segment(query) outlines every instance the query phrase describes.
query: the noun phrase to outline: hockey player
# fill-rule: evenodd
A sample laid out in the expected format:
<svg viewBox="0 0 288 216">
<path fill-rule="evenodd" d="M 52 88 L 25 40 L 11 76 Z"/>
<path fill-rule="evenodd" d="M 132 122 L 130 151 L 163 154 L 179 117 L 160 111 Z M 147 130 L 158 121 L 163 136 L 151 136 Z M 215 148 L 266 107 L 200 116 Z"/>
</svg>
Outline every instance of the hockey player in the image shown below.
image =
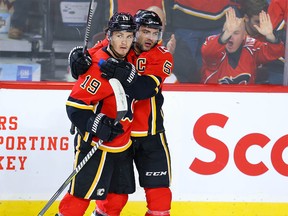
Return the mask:
<svg viewBox="0 0 288 216">
<path fill-rule="evenodd" d="M 169 216 L 170 212 L 172 196 L 170 188 L 171 171 L 170 156 L 163 123 L 162 106 L 163 104 L 162 85 L 166 77 L 171 75 L 173 67 L 173 58 L 171 53 L 164 47 L 158 44 L 161 39 L 162 27 L 162 23 L 159 17 L 155 12 L 144 10 L 140 10 L 135 16 L 135 21 L 137 26 L 136 39 L 132 49 L 127 56 L 128 60 L 134 64 L 140 76 L 134 84 L 124 90 L 130 92 L 140 88 L 145 89 L 151 85 L 142 85 L 139 78 L 144 76 L 151 77 L 145 81 L 149 82 L 153 81 L 160 84 L 159 92 L 154 96 L 148 99 L 135 102 L 134 117 L 132 124 L 132 129 L 131 138 L 133 142 L 134 156 L 134 160 L 139 174 L 140 186 L 144 188 L 146 194 L 147 208 L 146 215 L 158 215 Z M 123 194 L 109 193 L 106 199 L 102 201 L 96 201 L 96 209 L 92 215 L 101 215 L 118 216 L 128 200 L 128 194 Z M 114 77 L 113 68 L 105 67 L 101 67 L 102 72 L 110 75 L 110 78 Z M 91 55 L 105 43 L 104 41 L 88 51 Z M 155 173 L 160 171 L 164 175 L 151 177 L 146 175 L 146 172 Z M 71 62 L 74 69 L 74 62 L 76 69 L 79 65 L 79 61 Z M 78 75 L 74 73 L 74 78 Z M 76 71 L 82 71 L 81 69 Z"/>
<path fill-rule="evenodd" d="M 131 128 L 131 123 L 133 115 L 133 100 L 128 100 L 128 113 L 115 126 L 114 122 L 117 112 L 115 98 L 113 91 L 107 79 L 101 76 L 99 65 L 100 61 L 113 57 L 119 61 L 124 60 L 131 47 L 135 34 L 136 26 L 131 15 L 127 13 L 115 13 L 109 21 L 107 34 L 109 39 L 109 45 L 95 53 L 92 57 L 93 64 L 85 74 L 79 76 L 66 103 L 66 108 L 68 116 L 72 123 L 77 127 L 78 131 L 75 137 L 75 160 L 74 165 L 77 166 L 91 149 L 100 139 L 104 142 L 72 181 L 68 192 L 60 202 L 58 215 L 62 216 L 83 216 L 89 204 L 90 200 L 101 199 L 105 199 L 109 190 L 115 193 L 133 193 L 135 190 L 135 182 L 128 180 L 134 178 L 133 168 L 132 162 L 133 150 L 131 147 L 132 142 L 130 138 Z M 126 86 L 134 82 L 135 70 L 130 70 L 129 80 L 125 78 Z M 125 172 L 119 174 L 121 169 L 128 170 Z"/>
</svg>

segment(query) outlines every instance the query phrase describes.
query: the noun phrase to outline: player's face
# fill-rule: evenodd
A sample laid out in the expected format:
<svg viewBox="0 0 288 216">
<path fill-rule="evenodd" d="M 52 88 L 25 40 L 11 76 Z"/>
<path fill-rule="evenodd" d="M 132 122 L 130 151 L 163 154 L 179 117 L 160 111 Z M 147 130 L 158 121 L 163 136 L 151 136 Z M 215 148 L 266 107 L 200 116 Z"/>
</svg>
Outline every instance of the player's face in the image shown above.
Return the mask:
<svg viewBox="0 0 288 216">
<path fill-rule="evenodd" d="M 231 37 L 227 43 L 226 45 L 226 49 L 229 53 L 233 53 L 237 51 L 238 49 L 242 44 L 244 39 L 245 39 L 246 33 L 244 26 L 244 22 L 239 28 L 234 31 Z"/>
<path fill-rule="evenodd" d="M 245 17 L 245 25 L 247 26 L 245 26 L 247 33 L 251 36 L 253 36 L 259 34 L 258 30 L 253 26 L 255 25 L 259 26 L 260 24 L 259 16 L 257 15 L 255 15 L 251 17 L 250 18 L 246 16 Z"/>
<path fill-rule="evenodd" d="M 114 33 L 113 31 L 111 38 L 110 37 L 110 42 L 114 49 L 119 55 L 119 56 L 124 57 L 126 56 L 130 49 L 134 38 L 134 36 L 133 32 L 119 31 L 115 31 Z"/>
<path fill-rule="evenodd" d="M 136 46 L 142 51 L 148 51 L 156 45 L 159 39 L 161 33 L 160 33 L 159 29 L 150 28 L 142 26 L 140 26 L 140 27 L 136 34 Z"/>
</svg>

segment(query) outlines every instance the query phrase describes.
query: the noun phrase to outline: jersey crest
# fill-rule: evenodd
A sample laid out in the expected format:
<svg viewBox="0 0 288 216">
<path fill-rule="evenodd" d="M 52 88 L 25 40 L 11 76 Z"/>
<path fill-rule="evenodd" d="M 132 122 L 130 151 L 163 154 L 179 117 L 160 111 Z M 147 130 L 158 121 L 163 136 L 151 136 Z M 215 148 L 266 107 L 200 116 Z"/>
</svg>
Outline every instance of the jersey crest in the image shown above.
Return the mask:
<svg viewBox="0 0 288 216">
<path fill-rule="evenodd" d="M 251 77 L 251 74 L 245 73 L 243 74 L 241 74 L 235 77 L 228 77 L 226 76 L 220 79 L 219 80 L 219 84 L 248 84 Z"/>
</svg>

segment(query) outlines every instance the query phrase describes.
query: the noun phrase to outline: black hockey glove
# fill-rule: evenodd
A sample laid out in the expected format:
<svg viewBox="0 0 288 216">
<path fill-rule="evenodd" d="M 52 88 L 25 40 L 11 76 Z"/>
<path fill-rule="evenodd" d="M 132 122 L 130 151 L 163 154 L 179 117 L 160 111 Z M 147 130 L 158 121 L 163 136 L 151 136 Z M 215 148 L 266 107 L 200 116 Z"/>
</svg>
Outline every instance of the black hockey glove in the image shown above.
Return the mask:
<svg viewBox="0 0 288 216">
<path fill-rule="evenodd" d="M 92 63 L 92 60 L 90 55 L 88 51 L 87 51 L 86 55 L 84 55 L 82 46 L 75 46 L 70 52 L 68 57 L 68 61 L 71 71 L 72 76 L 74 79 L 78 79 L 78 76 L 83 74 L 87 72 L 87 71 L 90 67 Z"/>
<path fill-rule="evenodd" d="M 106 142 L 108 141 L 108 142 L 112 141 L 115 137 L 123 133 L 122 125 L 119 123 L 118 122 L 115 126 L 114 123 L 114 119 L 108 117 L 104 114 L 101 113 L 97 115 L 94 115 L 88 119 L 87 125 L 87 129 L 88 131 L 102 140 Z"/>
<path fill-rule="evenodd" d="M 137 72 L 135 68 L 131 63 L 113 58 L 112 57 L 106 60 L 101 60 L 99 63 L 100 69 L 102 72 L 101 76 L 107 79 L 114 78 L 118 79 L 120 82 L 124 87 L 128 87 L 135 82 L 138 76 Z"/>
</svg>

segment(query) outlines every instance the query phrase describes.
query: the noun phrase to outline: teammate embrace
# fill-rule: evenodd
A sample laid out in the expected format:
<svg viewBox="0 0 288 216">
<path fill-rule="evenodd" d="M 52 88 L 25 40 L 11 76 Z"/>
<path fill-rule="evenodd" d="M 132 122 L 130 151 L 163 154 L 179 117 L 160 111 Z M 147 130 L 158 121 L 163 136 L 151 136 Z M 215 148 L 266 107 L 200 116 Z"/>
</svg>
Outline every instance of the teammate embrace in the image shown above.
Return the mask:
<svg viewBox="0 0 288 216">
<path fill-rule="evenodd" d="M 100 215 L 119 216 L 128 199 L 128 194 L 135 192 L 135 179 L 133 165 L 133 160 L 136 165 L 139 175 L 140 186 L 144 188 L 146 194 L 147 208 L 146 215 L 158 215 L 169 216 L 172 197 L 170 188 L 171 172 L 170 156 L 164 128 L 162 107 L 163 103 L 162 86 L 165 79 L 171 75 L 173 68 L 173 57 L 166 47 L 161 45 L 162 29 L 162 21 L 154 11 L 139 10 L 133 18 L 127 13 L 116 13 L 111 17 L 106 30 L 106 39 L 98 43 L 92 48 L 88 50 L 89 55 L 83 55 L 80 48 L 72 50 L 69 56 L 71 70 L 73 77 L 77 79 L 66 104 L 68 117 L 77 128 L 77 133 L 75 137 L 75 166 L 79 163 L 100 138 L 103 143 L 71 183 L 69 190 L 60 203 L 58 215 L 71 216 L 83 216 L 91 200 L 96 200 L 96 208 L 92 215 Z M 116 114 L 115 98 L 108 81 L 111 77 L 119 80 L 125 89 L 129 110 L 117 125 L 113 125 Z M 160 176 L 146 176 L 147 172 L 160 172 L 165 174 Z"/>
</svg>

